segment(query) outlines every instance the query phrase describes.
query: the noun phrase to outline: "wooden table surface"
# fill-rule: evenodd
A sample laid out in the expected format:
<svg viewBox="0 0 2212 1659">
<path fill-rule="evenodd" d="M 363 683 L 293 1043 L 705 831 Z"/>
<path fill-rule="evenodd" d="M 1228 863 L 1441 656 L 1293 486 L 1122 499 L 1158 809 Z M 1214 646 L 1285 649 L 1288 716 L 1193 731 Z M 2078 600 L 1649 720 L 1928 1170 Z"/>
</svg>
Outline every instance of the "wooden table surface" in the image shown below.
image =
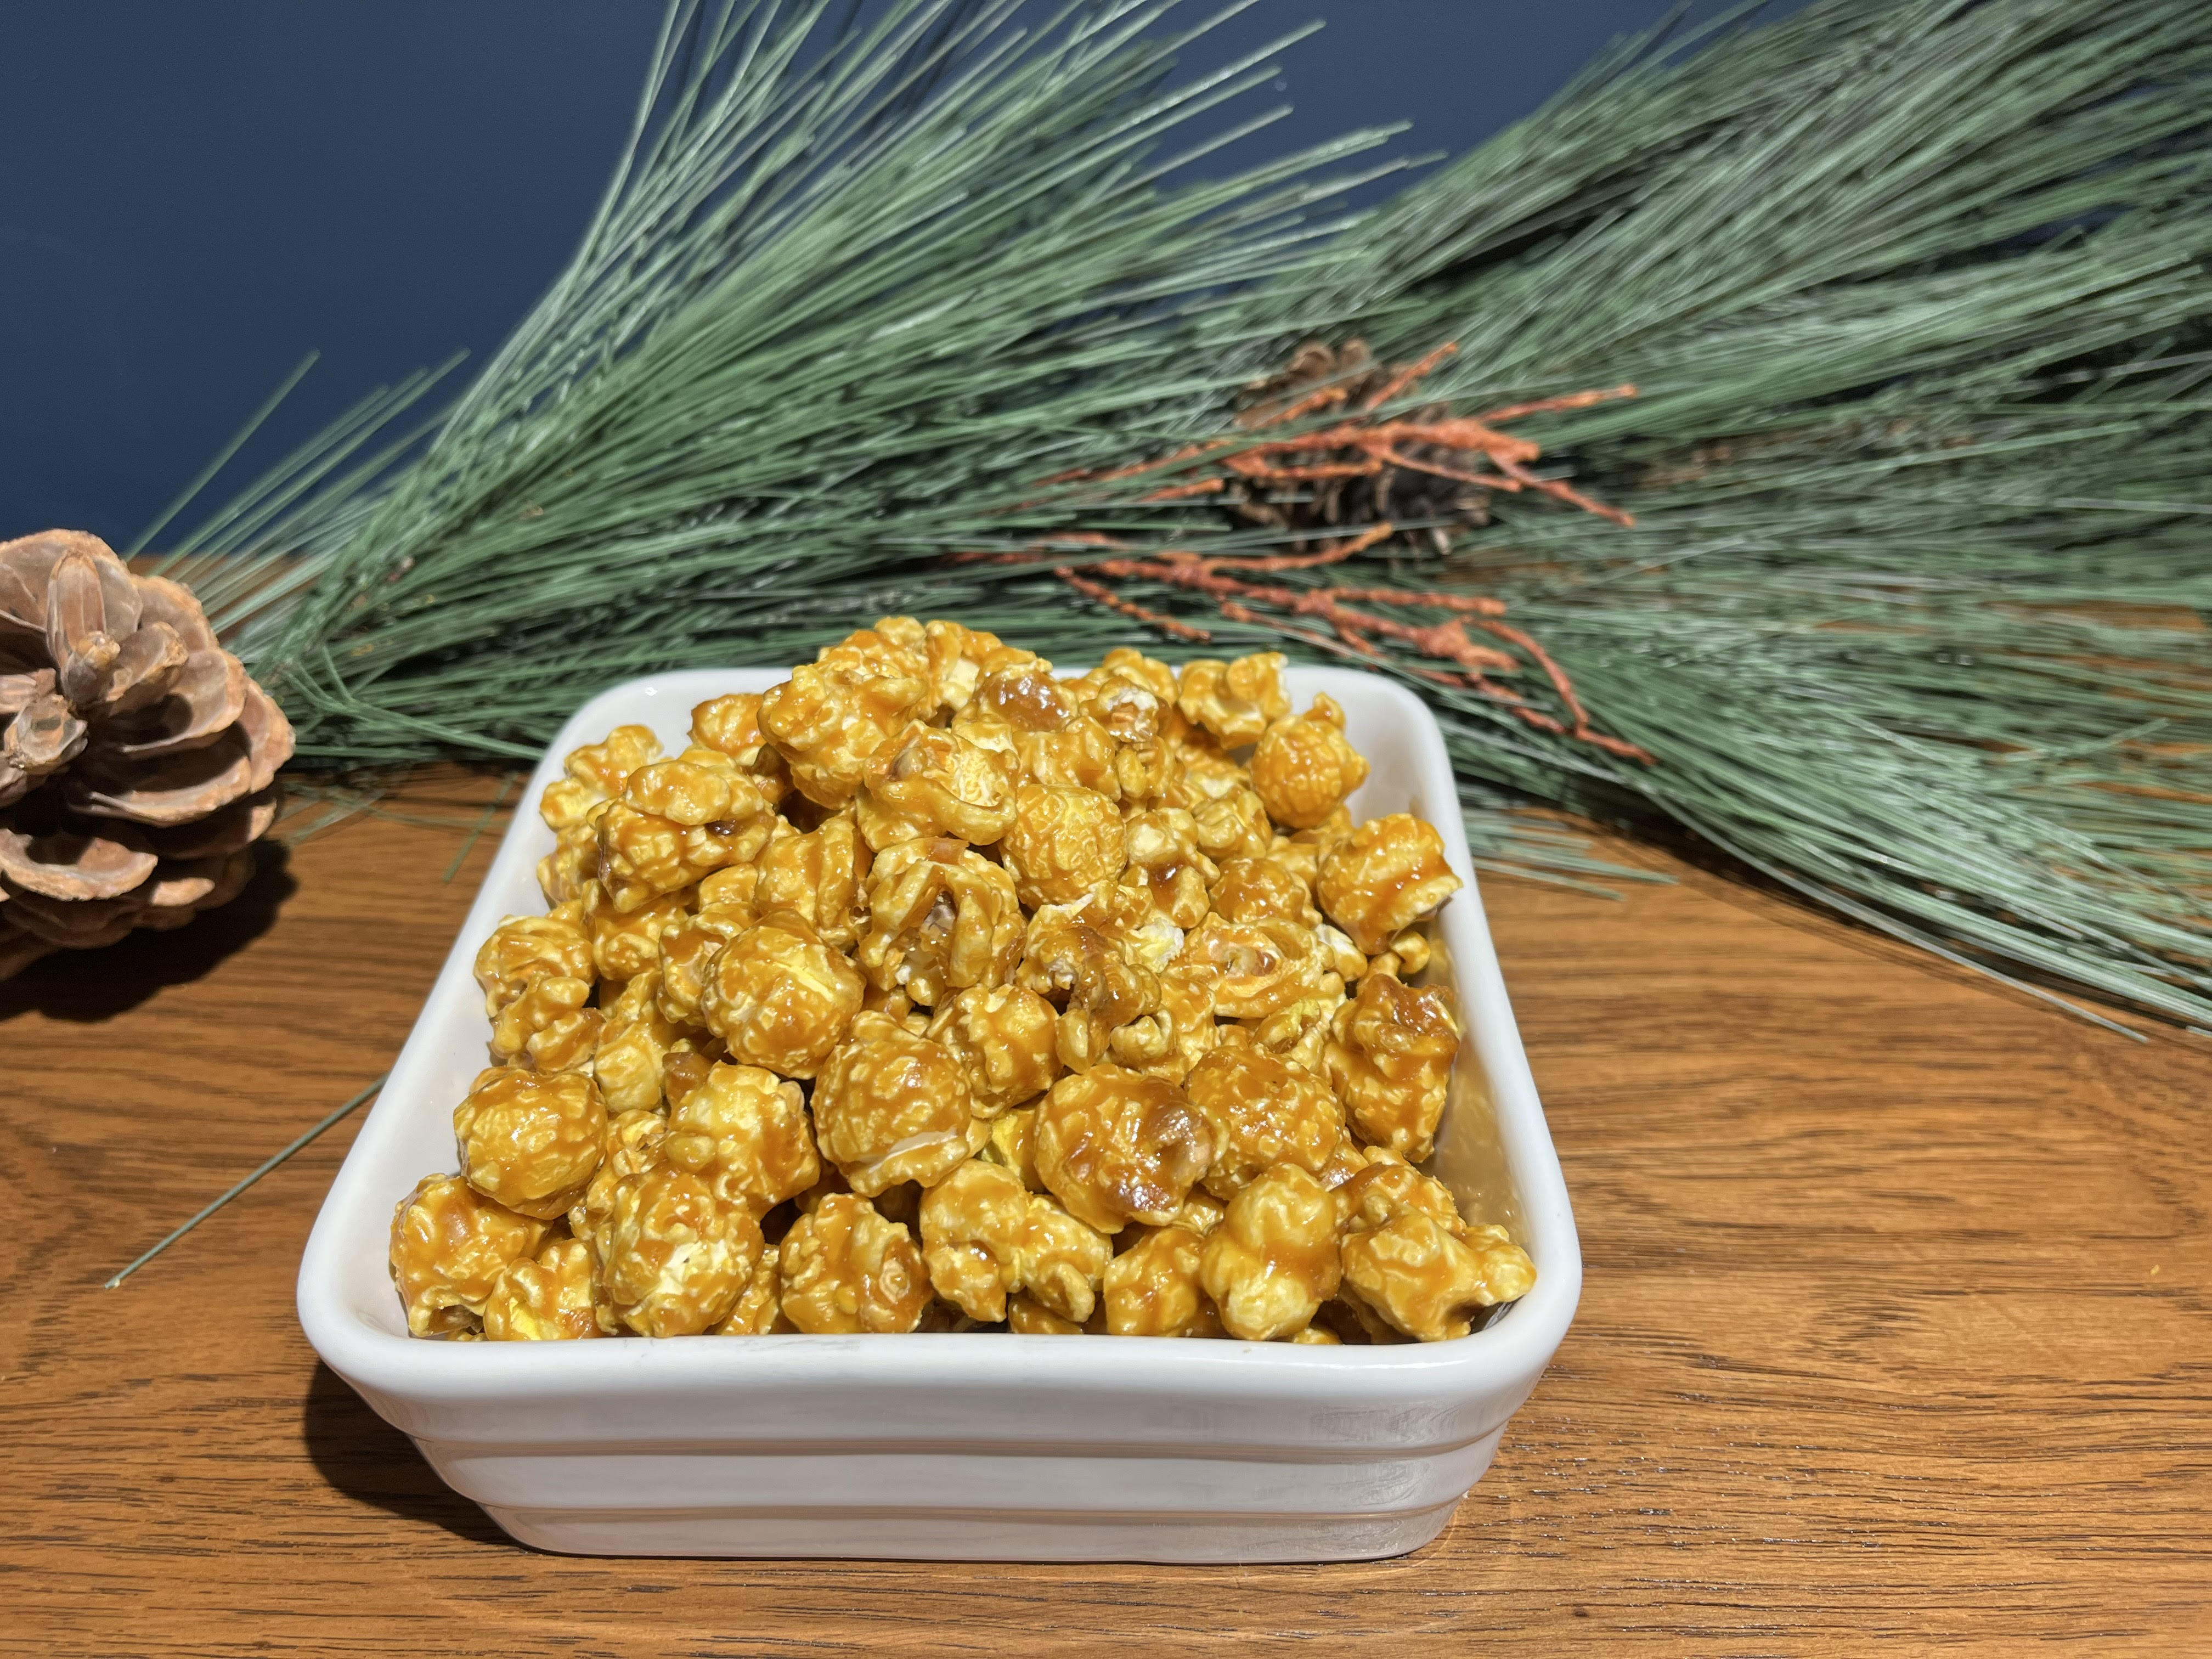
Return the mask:
<svg viewBox="0 0 2212 1659">
<path fill-rule="evenodd" d="M 302 1241 L 353 1129 L 343 1125 L 114 1291 L 101 1279 L 388 1065 L 426 993 L 492 849 L 489 834 L 441 881 L 465 840 L 454 806 L 486 799 L 488 781 L 447 776 L 269 860 L 243 899 L 181 933 L 40 965 L 0 990 L 0 1165 L 10 1199 L 0 1354 L 6 1531 L 0 1538 L 0 1651 L 46 1654 L 1220 1654 L 1301 1645 L 1331 1653 L 1798 1654 L 1951 1647 L 2010 1655 L 2051 1638 L 2099 1653 L 2212 1654 L 2212 1042 L 2178 1034 L 2126 1041 L 1692 868 L 1620 902 L 1492 879 L 1484 896 L 1577 1207 L 1589 1269 L 1580 1316 L 1557 1361 L 1443 1539 L 1408 1558 L 1355 1565 L 1228 1568 L 584 1560 L 512 1545 L 315 1359 L 294 1322 L 293 1279 Z"/>
</svg>

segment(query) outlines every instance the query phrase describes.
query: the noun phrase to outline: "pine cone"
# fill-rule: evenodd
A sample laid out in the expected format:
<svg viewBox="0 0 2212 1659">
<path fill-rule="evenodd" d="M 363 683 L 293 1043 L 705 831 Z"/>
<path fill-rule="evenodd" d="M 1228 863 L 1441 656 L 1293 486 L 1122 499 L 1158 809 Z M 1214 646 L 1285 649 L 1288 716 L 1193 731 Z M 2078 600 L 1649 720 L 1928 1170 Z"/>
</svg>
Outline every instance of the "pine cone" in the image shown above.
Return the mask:
<svg viewBox="0 0 2212 1659">
<path fill-rule="evenodd" d="M 0 544 L 0 979 L 54 949 L 106 945 L 137 927 L 173 928 L 235 896 L 252 873 L 251 843 L 268 829 L 277 811 L 276 771 L 293 753 L 293 730 L 274 702 L 219 645 L 196 599 L 179 583 L 134 576 L 102 541 L 84 533 L 55 531 Z"/>
<path fill-rule="evenodd" d="M 1303 548 L 1308 537 L 1334 535 L 1341 526 L 1443 520 L 1419 533 L 1421 541 L 1440 554 L 1449 550 L 1449 525 L 1480 526 L 1489 523 L 1489 491 L 1479 486 L 1407 469 L 1386 467 L 1371 476 L 1322 481 L 1289 489 L 1231 481 L 1223 503 L 1240 521 L 1296 532 L 1295 547 Z M 1354 338 L 1338 349 L 1316 340 L 1301 345 L 1282 372 L 1248 383 L 1239 398 L 1238 424 L 1255 430 L 1273 424 L 1306 395 L 1328 385 L 1343 392 L 1339 411 L 1353 410 L 1390 380 L 1390 370 L 1375 362 L 1364 341 Z M 1480 458 L 1415 442 L 1404 449 L 1408 457 L 1466 471 Z M 1420 422 L 1437 421 L 1449 413 L 1448 406 L 1437 404 L 1393 418 Z"/>
</svg>

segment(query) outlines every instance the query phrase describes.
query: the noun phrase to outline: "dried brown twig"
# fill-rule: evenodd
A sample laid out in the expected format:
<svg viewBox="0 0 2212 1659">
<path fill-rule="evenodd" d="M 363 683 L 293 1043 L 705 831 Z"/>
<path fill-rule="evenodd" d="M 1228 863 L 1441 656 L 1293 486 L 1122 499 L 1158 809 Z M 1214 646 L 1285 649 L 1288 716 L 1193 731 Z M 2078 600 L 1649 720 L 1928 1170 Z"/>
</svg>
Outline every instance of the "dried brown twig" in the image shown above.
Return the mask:
<svg viewBox="0 0 2212 1659">
<path fill-rule="evenodd" d="M 1386 519 L 1306 554 L 1206 556 L 1176 549 L 1070 564 L 1066 555 L 1077 547 L 1133 551 L 1127 544 L 1092 532 L 1069 532 L 1017 552 L 959 555 L 963 562 L 1052 565 L 1058 578 L 1092 601 L 1183 641 L 1206 642 L 1208 629 L 1146 607 L 1109 586 L 1109 581 L 1151 582 L 1207 596 L 1230 621 L 1265 627 L 1322 649 L 1382 659 L 1382 639 L 1451 669 L 1401 665 L 1414 676 L 1496 701 L 1528 724 L 1647 764 L 1654 758 L 1639 746 L 1597 731 L 1565 671 L 1530 635 L 1502 621 L 1508 607 L 1498 599 L 1388 586 L 1297 587 L 1254 581 L 1252 578 L 1340 564 L 1388 541 L 1398 529 Z M 1265 430 L 1354 404 L 1349 417 L 1308 434 L 1250 443 L 1234 436 L 1107 472 L 1062 474 L 1048 483 L 1118 483 L 1210 457 L 1211 476 L 1164 485 L 1139 498 L 1150 504 L 1222 494 L 1235 485 L 1258 490 L 1349 478 L 1380 478 L 1400 468 L 1488 490 L 1534 489 L 1625 526 L 1630 515 L 1528 470 L 1540 447 L 1497 429 L 1503 422 L 1636 395 L 1632 385 L 1509 405 L 1477 416 L 1375 421 L 1370 417 L 1422 380 L 1457 349 L 1449 343 L 1373 383 L 1373 375 L 1345 377 L 1246 410 L 1239 425 Z M 1571 719 L 1565 723 L 1491 677 L 1521 671 L 1522 659 L 1471 637 L 1470 627 L 1515 648 L 1544 673 Z M 1308 347 L 1293 363 L 1317 359 L 1324 368 L 1365 367 L 1364 353 Z M 1445 613 L 1441 621 L 1415 624 L 1354 606 L 1384 605 Z M 1291 617 L 1326 623 L 1328 635 L 1291 625 Z M 1480 459 L 1497 470 L 1476 471 Z"/>
</svg>

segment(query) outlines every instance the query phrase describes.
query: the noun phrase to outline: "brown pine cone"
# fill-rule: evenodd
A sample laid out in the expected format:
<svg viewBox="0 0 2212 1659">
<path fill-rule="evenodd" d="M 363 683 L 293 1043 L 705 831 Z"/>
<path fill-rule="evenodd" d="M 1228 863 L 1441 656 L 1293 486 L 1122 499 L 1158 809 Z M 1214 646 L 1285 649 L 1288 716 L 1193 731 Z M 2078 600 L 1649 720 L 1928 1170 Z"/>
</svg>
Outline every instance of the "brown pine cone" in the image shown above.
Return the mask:
<svg viewBox="0 0 2212 1659">
<path fill-rule="evenodd" d="M 101 540 L 81 532 L 53 531 L 0 544 L 0 979 L 51 951 L 112 944 L 136 927 L 172 928 L 237 895 L 253 871 L 251 845 L 275 819 L 278 792 L 274 775 L 293 752 L 293 730 L 276 704 L 218 643 L 195 597 L 177 582 L 135 576 Z"/>
</svg>

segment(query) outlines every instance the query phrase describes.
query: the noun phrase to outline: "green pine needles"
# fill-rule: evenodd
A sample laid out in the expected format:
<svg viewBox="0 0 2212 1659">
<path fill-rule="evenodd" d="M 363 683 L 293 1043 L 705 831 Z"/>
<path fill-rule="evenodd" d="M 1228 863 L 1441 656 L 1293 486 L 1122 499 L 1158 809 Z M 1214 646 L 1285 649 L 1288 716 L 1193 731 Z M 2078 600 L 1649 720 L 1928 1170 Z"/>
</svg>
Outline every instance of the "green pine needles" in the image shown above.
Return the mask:
<svg viewBox="0 0 2212 1659">
<path fill-rule="evenodd" d="M 1492 856 L 1572 878 L 1590 862 L 1540 826 L 1509 842 L 1493 806 L 1533 799 L 1625 823 L 1682 824 L 1821 905 L 2025 986 L 2212 1027 L 2212 497 L 2211 9 L 2196 0 L 1831 0 L 1780 24 L 1626 45 L 1538 114 L 1365 215 L 1327 210 L 1376 132 L 1225 183 L 1170 186 L 1176 129 L 1272 76 L 1265 58 L 1171 89 L 1170 0 L 1084 5 L 1024 35 L 1011 1 L 893 0 L 866 32 L 834 38 L 820 1 L 673 9 L 630 148 L 572 265 L 449 410 L 410 431 L 431 377 L 382 393 L 186 538 L 177 562 L 300 726 L 303 756 L 337 764 L 531 754 L 597 684 L 680 665 L 791 661 L 884 612 L 952 616 L 1076 663 L 1142 630 L 1055 578 L 1102 552 L 1277 555 L 1284 541 L 1194 499 L 1146 500 L 1172 470 L 1113 487 L 1043 480 L 1108 471 L 1233 435 L 1237 390 L 1308 340 L 1364 339 L 1386 362 L 1459 349 L 1402 402 L 1479 410 L 1632 380 L 1641 395 L 1516 424 L 1577 487 L 1635 515 L 1626 529 L 1532 495 L 1502 495 L 1441 555 L 1420 535 L 1270 582 L 1405 590 L 1377 613 L 1425 623 L 1420 591 L 1494 596 L 1560 666 L 1601 728 L 1650 752 L 1650 765 L 1533 724 L 1400 641 L 1379 659 L 1437 707 Z M 1203 592 L 1135 580 L 1128 598 L 1211 633 L 1212 653 L 1284 642 L 1279 628 L 1224 616 Z M 1530 708 L 1568 713 L 1549 680 L 1514 677 Z M 1044 563 L 951 562 L 961 551 L 1042 553 Z M 1292 652 L 1352 648 L 1301 628 Z"/>
</svg>

